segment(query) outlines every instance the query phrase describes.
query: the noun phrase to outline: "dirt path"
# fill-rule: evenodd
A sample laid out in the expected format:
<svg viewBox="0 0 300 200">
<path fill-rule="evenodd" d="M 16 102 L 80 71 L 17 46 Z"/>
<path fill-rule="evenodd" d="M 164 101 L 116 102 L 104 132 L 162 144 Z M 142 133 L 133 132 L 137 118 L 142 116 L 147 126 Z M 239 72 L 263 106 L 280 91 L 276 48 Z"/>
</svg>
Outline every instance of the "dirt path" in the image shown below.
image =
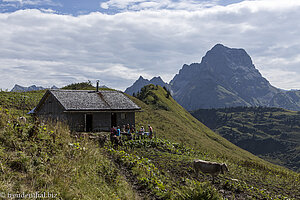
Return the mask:
<svg viewBox="0 0 300 200">
<path fill-rule="evenodd" d="M 112 156 L 108 153 L 104 151 L 104 152 L 111 161 L 112 162 L 116 165 L 119 171 L 119 174 L 123 176 L 127 183 L 129 184 L 136 195 L 135 196 L 135 200 L 154 200 L 158 198 L 148 194 L 151 194 L 151 192 L 146 189 L 140 187 L 137 181 L 135 176 L 133 175 L 131 171 L 130 171 L 125 167 L 120 164 L 114 160 Z"/>
<path fill-rule="evenodd" d="M 147 190 L 140 188 L 136 179 L 132 173 L 124 167 L 115 163 L 118 167 L 119 165 L 119 171 L 125 179 L 127 183 L 129 183 L 131 187 L 136 194 L 136 200 L 149 200 L 156 199 L 156 198 L 149 196 L 149 192 L 147 192 Z"/>
</svg>

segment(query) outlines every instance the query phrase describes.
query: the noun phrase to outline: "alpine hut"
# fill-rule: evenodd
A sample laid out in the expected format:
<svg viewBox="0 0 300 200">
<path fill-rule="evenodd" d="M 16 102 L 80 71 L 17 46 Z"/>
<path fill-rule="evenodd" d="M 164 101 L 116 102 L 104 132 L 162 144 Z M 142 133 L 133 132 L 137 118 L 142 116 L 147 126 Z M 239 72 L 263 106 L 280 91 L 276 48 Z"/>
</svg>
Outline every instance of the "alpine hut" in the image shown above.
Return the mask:
<svg viewBox="0 0 300 200">
<path fill-rule="evenodd" d="M 80 90 L 47 90 L 46 92 L 36 107 L 31 112 L 39 118 L 42 119 L 47 119 L 65 121 L 69 126 L 71 130 L 80 132 L 87 131 L 85 132 L 96 131 L 109 131 L 111 127 L 126 124 L 135 125 L 135 112 L 142 109 L 121 92 L 113 90 L 98 90 L 98 86 L 96 91 Z"/>
</svg>

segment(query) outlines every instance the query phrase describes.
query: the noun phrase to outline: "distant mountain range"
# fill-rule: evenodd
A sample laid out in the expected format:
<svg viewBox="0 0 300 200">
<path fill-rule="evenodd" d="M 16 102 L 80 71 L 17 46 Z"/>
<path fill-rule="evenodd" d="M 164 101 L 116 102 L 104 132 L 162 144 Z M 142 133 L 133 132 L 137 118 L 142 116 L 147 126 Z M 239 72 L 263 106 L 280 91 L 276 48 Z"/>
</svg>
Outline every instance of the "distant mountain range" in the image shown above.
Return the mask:
<svg viewBox="0 0 300 200">
<path fill-rule="evenodd" d="M 15 84 L 15 85 L 11 90 L 11 92 L 21 92 L 34 91 L 47 89 L 49 88 L 46 88 L 39 86 L 34 85 L 27 87 L 22 86 L 17 84 Z M 52 86 L 51 89 L 59 89 L 55 86 Z"/>
<path fill-rule="evenodd" d="M 174 99 L 186 109 L 190 111 L 202 108 L 218 108 L 242 106 L 256 106 L 279 107 L 291 110 L 300 110 L 300 90 L 286 91 L 282 90 L 271 85 L 268 80 L 263 77 L 253 64 L 251 58 L 244 49 L 229 48 L 221 44 L 217 44 L 210 50 L 205 55 L 200 63 L 194 63 L 189 65 L 185 64 L 179 72 L 174 77 L 169 84 L 162 81 L 160 77 L 154 77 L 160 81 L 153 83 L 154 78 L 149 81 L 141 77 L 130 87 L 125 90 L 125 93 L 131 94 L 140 90 L 143 86 L 151 83 L 167 87 L 171 92 Z"/>
</svg>

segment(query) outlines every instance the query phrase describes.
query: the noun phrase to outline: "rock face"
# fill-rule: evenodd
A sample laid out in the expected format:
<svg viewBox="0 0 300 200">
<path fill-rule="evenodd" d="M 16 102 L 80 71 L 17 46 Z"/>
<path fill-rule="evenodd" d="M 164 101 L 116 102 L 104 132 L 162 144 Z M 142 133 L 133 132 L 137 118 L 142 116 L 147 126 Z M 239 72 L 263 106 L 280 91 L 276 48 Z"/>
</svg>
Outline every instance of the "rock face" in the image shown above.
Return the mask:
<svg viewBox="0 0 300 200">
<path fill-rule="evenodd" d="M 201 63 L 196 63 L 189 65 L 184 65 L 183 67 L 170 83 L 172 90 L 174 99 L 185 108 L 188 110 L 195 110 L 201 108 L 216 108 L 242 106 L 268 106 L 270 101 L 274 95 L 278 93 L 280 90 L 272 86 L 259 72 L 254 66 L 250 57 L 245 50 L 241 49 L 228 48 L 221 44 L 217 44 L 203 57 Z"/>
<path fill-rule="evenodd" d="M 284 91 L 280 92 L 275 95 L 274 95 L 269 104 L 270 107 L 279 107 L 284 108 L 289 110 L 293 110 L 300 111 L 300 90 L 295 90 L 297 91 Z"/>
<path fill-rule="evenodd" d="M 138 80 L 134 82 L 134 84 L 126 89 L 125 92 L 126 93 L 130 95 L 133 95 L 133 93 L 137 94 L 136 93 L 141 90 L 141 88 L 145 86 L 150 84 L 159 85 L 163 87 L 169 88 L 169 85 L 162 80 L 160 76 L 156 77 L 154 77 L 150 80 L 146 79 L 144 79 L 141 75 Z"/>
</svg>

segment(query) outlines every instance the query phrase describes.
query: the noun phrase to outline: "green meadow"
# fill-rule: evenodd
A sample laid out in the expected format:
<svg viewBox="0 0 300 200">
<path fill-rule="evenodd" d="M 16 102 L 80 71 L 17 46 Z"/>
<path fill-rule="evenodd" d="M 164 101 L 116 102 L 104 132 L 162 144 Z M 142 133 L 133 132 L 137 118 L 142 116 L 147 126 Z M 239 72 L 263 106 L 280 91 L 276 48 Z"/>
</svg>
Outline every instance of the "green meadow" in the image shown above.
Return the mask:
<svg viewBox="0 0 300 200">
<path fill-rule="evenodd" d="M 132 140 L 124 140 L 122 146 L 113 148 L 108 140 L 102 147 L 96 140 L 91 140 L 86 137 L 76 137 L 72 135 L 67 126 L 59 122 L 45 123 L 35 122 L 31 117 L 26 115 L 27 120 L 25 124 L 18 121 L 18 117 L 31 110 L 40 100 L 45 91 L 29 92 L 23 93 L 0 92 L 0 194 L 13 194 L 42 192 L 57 194 L 56 199 L 300 199 L 300 174 L 287 169 L 270 163 L 236 146 L 211 130 L 200 122 L 173 100 L 168 91 L 158 86 L 150 85 L 143 88 L 141 92 L 131 99 L 143 109 L 136 113 L 136 127 L 151 125 L 154 129 L 156 138 L 152 139 Z M 197 176 L 194 171 L 191 164 L 194 159 L 200 159 L 228 164 L 229 173 L 219 175 L 214 183 L 209 175 L 201 173 Z"/>
</svg>

